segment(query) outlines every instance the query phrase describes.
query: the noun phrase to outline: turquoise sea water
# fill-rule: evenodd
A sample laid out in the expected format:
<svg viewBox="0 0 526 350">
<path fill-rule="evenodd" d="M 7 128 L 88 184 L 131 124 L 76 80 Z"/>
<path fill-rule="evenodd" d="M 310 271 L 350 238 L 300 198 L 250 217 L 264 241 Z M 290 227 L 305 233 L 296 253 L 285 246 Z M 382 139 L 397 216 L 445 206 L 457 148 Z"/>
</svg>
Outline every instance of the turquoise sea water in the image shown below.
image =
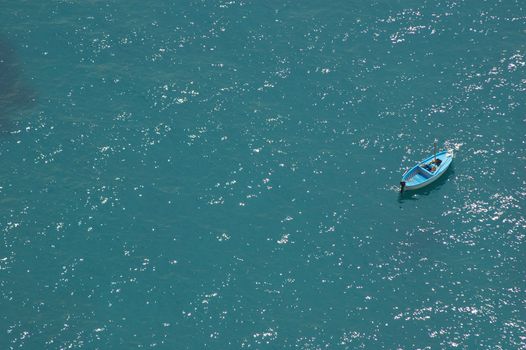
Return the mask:
<svg viewBox="0 0 526 350">
<path fill-rule="evenodd" d="M 2 1 L 0 12 L 0 349 L 522 349 L 526 349 L 525 157 L 526 85 L 526 7 L 523 1 L 208 1 Z M 441 146 L 455 149 L 455 159 L 447 174 L 429 188 L 399 196 L 398 185 L 402 171 L 430 153 L 435 137 Z"/>
</svg>

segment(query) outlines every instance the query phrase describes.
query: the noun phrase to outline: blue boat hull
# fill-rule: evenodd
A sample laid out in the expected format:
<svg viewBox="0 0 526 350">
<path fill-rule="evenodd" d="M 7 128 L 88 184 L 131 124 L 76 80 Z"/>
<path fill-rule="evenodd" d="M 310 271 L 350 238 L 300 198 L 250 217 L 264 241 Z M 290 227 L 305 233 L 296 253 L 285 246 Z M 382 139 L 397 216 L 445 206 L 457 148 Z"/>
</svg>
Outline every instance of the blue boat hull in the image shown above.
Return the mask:
<svg viewBox="0 0 526 350">
<path fill-rule="evenodd" d="M 401 181 L 405 184 L 405 190 L 415 190 L 431 184 L 444 174 L 452 162 L 453 158 L 453 151 L 442 151 L 436 154 L 437 163 L 434 162 L 435 158 L 435 154 L 423 160 L 403 174 Z"/>
</svg>

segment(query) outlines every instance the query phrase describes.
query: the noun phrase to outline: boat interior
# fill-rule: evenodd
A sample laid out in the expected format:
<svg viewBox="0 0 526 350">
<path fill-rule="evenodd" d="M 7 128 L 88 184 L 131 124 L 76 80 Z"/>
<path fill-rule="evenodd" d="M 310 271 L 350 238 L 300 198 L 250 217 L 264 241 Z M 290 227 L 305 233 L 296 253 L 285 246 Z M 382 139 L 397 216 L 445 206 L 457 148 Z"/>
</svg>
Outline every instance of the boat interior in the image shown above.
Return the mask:
<svg viewBox="0 0 526 350">
<path fill-rule="evenodd" d="M 434 175 L 435 174 L 431 172 L 424 168 L 420 166 L 417 166 L 414 170 L 410 176 L 410 181 L 421 182 L 422 182 L 428 179 Z"/>
</svg>

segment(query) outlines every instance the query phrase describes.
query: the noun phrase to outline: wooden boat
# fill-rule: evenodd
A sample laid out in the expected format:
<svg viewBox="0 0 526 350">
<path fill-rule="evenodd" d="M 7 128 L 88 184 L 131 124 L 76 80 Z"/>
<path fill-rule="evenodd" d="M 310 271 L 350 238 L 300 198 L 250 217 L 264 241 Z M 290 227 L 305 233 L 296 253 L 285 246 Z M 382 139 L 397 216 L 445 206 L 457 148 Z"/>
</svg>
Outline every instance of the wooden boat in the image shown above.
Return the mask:
<svg viewBox="0 0 526 350">
<path fill-rule="evenodd" d="M 440 176 L 444 174 L 452 162 L 453 158 L 453 153 L 452 149 L 447 151 L 442 151 L 431 156 L 423 160 L 413 167 L 405 172 L 400 183 L 401 187 L 400 192 L 407 190 L 415 190 L 428 185 L 437 180 Z"/>
</svg>

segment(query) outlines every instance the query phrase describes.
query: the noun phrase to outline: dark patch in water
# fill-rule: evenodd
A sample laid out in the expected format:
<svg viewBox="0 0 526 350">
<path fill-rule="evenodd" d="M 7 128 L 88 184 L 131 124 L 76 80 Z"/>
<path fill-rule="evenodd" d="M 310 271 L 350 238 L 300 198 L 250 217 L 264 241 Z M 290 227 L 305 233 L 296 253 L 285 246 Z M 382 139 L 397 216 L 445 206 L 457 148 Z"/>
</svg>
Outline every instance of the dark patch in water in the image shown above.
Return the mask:
<svg viewBox="0 0 526 350">
<path fill-rule="evenodd" d="M 26 80 L 22 77 L 22 69 L 20 61 L 17 59 L 15 50 L 5 37 L 0 36 L 0 134 L 10 130 L 13 119 L 20 110 L 27 109 L 34 105 L 36 96 L 34 90 L 28 85 Z"/>
</svg>

